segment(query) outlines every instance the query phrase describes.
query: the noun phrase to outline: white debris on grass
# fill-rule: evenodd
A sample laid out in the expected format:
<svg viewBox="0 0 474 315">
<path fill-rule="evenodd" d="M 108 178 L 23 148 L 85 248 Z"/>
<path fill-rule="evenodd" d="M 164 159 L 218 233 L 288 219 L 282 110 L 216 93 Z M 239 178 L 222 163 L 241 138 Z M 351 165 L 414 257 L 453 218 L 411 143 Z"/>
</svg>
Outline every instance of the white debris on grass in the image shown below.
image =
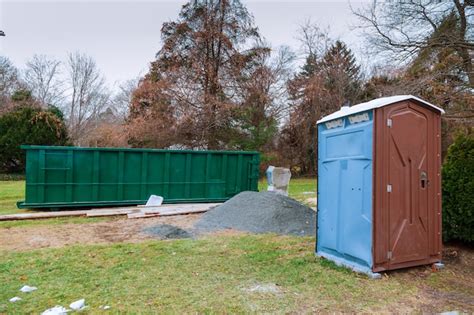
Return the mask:
<svg viewBox="0 0 474 315">
<path fill-rule="evenodd" d="M 109 305 L 101 306 L 103 305 L 99 306 L 100 309 L 107 310 L 111 308 Z"/>
<path fill-rule="evenodd" d="M 41 313 L 41 315 L 62 315 L 67 314 L 68 310 L 62 306 L 58 305 L 57 305 L 52 308 L 48 309 Z"/>
<path fill-rule="evenodd" d="M 18 301 L 23 300 L 19 297 L 16 296 L 10 299 L 8 300 L 13 303 Z"/>
<path fill-rule="evenodd" d="M 26 285 L 24 286 L 20 289 L 21 292 L 26 293 L 27 293 L 37 290 L 37 287 Z"/>
<path fill-rule="evenodd" d="M 253 286 L 246 290 L 253 293 L 279 293 L 282 291 L 276 286 L 278 285 L 274 284 L 270 283 L 271 284 L 258 284 Z"/>
<path fill-rule="evenodd" d="M 85 304 L 85 299 L 80 299 L 70 304 L 69 307 L 73 310 L 78 311 L 84 309 L 86 307 Z"/>
</svg>

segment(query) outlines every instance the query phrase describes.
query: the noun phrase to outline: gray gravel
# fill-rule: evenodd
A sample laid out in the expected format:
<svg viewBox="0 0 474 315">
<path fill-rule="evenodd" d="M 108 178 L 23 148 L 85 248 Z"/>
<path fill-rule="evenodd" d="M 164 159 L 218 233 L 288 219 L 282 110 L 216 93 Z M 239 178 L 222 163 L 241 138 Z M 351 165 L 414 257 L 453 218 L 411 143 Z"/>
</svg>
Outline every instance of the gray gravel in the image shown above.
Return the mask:
<svg viewBox="0 0 474 315">
<path fill-rule="evenodd" d="M 200 220 L 196 223 L 195 228 L 200 232 L 208 232 L 227 229 L 233 229 L 258 233 L 267 233 L 288 234 L 302 236 L 315 236 L 316 212 L 308 207 L 291 198 L 271 192 L 247 192 L 249 191 L 238 194 L 223 204 L 205 213 Z"/>
<path fill-rule="evenodd" d="M 158 237 L 164 239 L 174 239 L 191 238 L 192 234 L 189 232 L 185 230 L 175 226 L 167 224 L 159 224 L 161 225 L 157 225 L 144 229 L 144 232 Z"/>
</svg>

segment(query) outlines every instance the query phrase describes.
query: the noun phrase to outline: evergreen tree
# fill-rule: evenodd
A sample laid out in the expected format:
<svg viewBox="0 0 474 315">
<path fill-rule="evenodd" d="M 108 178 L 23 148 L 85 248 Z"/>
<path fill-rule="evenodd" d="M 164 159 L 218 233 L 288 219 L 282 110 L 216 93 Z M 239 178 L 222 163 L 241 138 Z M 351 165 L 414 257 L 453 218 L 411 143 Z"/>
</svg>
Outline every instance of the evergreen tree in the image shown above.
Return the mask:
<svg viewBox="0 0 474 315">
<path fill-rule="evenodd" d="M 325 83 L 326 88 L 332 91 L 333 94 L 343 98 L 344 102 L 348 101 L 353 104 L 357 102 L 360 98 L 361 86 L 360 71 L 360 67 L 356 62 L 355 58 L 351 50 L 342 42 L 338 40 L 332 45 L 324 56 L 321 62 L 321 66 L 323 74 L 326 78 Z"/>
<path fill-rule="evenodd" d="M 14 92 L 10 100 L 14 103 L 11 110 L 0 116 L 0 170 L 7 172 L 19 172 L 24 171 L 25 165 L 25 152 L 19 147 L 22 145 L 68 145 L 68 140 L 67 131 L 62 114 L 57 108 L 53 107 L 45 110 L 40 107 L 35 99 L 31 96 L 31 92 L 26 90 L 21 90 Z"/>
</svg>

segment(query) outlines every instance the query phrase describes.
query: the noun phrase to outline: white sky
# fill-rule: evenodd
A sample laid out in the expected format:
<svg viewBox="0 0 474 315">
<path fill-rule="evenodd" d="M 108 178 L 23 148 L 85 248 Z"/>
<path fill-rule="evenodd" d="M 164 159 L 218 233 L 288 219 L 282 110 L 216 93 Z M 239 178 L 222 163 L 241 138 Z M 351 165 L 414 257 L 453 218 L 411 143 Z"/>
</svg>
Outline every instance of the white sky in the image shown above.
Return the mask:
<svg viewBox="0 0 474 315">
<path fill-rule="evenodd" d="M 182 0 L 130 1 L 44 1 L 36 0 L 24 1 L 0 0 L 0 29 L 6 33 L 6 37 L 0 37 L 0 54 L 9 57 L 17 67 L 22 68 L 27 60 L 34 54 L 44 54 L 65 61 L 68 52 L 79 51 L 86 53 L 94 58 L 105 76 L 110 86 L 117 83 L 146 73 L 149 64 L 160 47 L 160 29 L 163 22 L 176 19 L 181 7 L 186 1 Z M 330 27 L 332 37 L 345 41 L 358 57 L 362 57 L 361 47 L 362 39 L 350 27 L 358 22 L 352 14 L 348 0 L 330 1 L 307 0 L 303 1 L 242 0 L 253 15 L 262 35 L 274 46 L 287 45 L 296 50 L 299 46 L 296 37 L 297 26 L 309 18 L 322 27 Z M 365 2 L 352 0 L 350 4 L 355 8 L 362 6 Z"/>
</svg>

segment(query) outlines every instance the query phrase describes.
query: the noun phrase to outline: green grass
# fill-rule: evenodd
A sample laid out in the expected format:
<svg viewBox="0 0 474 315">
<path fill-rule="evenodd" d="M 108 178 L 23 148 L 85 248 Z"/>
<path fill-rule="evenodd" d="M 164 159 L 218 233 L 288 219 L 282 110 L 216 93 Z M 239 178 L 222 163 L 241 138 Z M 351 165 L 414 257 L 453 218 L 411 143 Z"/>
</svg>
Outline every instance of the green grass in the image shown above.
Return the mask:
<svg viewBox="0 0 474 315">
<path fill-rule="evenodd" d="M 24 209 L 18 209 L 16 205 L 17 201 L 24 200 L 25 181 L 0 181 L 0 215 L 20 213 L 30 212 Z M 93 218 L 71 217 L 69 218 L 59 218 L 39 220 L 9 221 L 0 221 L 0 228 L 19 227 L 19 226 L 26 227 L 30 226 L 72 223 L 85 223 L 105 221 L 111 218 Z"/>
<path fill-rule="evenodd" d="M 317 187 L 315 178 L 295 178 L 290 180 L 288 190 L 289 196 L 293 198 L 302 202 L 305 202 L 307 198 L 312 198 L 316 197 L 316 189 Z M 266 179 L 261 179 L 259 182 L 259 191 L 266 191 L 268 186 Z"/>
<path fill-rule="evenodd" d="M 321 311 L 360 311 L 369 310 L 392 303 L 411 295 L 417 290 L 414 286 L 394 279 L 374 281 L 340 268 L 329 262 L 314 257 L 314 239 L 268 235 L 251 236 L 215 237 L 197 240 L 155 241 L 133 244 L 75 246 L 59 249 L 47 249 L 24 252 L 3 252 L 0 258 L 0 313 L 37 313 L 58 304 L 65 306 L 80 298 L 85 298 L 91 313 L 98 312 L 99 305 L 110 305 L 113 312 L 141 313 L 145 312 L 190 313 L 310 312 Z M 250 292 L 249 289 L 258 284 L 276 284 L 281 292 L 277 293 Z M 17 290 L 25 284 L 37 286 L 39 290 L 25 295 Z M 7 302 L 12 296 L 20 296 L 23 300 L 16 303 Z"/>
<path fill-rule="evenodd" d="M 0 181 L 0 215 L 25 212 L 25 210 L 21 210 L 16 207 L 16 202 L 24 199 L 25 181 Z"/>
</svg>

